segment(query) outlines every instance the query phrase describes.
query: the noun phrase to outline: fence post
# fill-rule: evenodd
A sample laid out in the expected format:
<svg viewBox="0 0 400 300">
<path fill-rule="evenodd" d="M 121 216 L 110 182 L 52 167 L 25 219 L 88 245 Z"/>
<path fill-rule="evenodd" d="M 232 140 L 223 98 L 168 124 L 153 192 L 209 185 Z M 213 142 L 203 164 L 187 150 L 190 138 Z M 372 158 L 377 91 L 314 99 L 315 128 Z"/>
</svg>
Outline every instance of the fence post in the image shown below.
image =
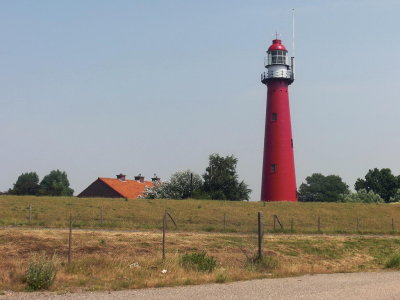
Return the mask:
<svg viewBox="0 0 400 300">
<path fill-rule="evenodd" d="M 165 209 L 163 216 L 163 228 L 162 245 L 162 259 L 165 260 L 166 256 L 166 211 Z"/>
<path fill-rule="evenodd" d="M 258 259 L 262 259 L 263 253 L 263 236 L 264 234 L 263 214 L 262 212 L 258 212 Z"/>
<path fill-rule="evenodd" d="M 320 216 L 318 216 L 317 226 L 318 232 L 321 232 L 320 227 L 321 223 L 320 225 Z"/>
<path fill-rule="evenodd" d="M 165 208 L 163 216 L 163 229 L 162 246 L 162 259 L 165 260 L 166 256 L 166 237 L 167 221 L 167 217 L 169 217 L 177 229 L 177 225 L 175 221 L 172 217 L 167 211 Z"/>
<path fill-rule="evenodd" d="M 273 215 L 273 230 L 276 231 L 276 217 L 277 216 Z"/>
<path fill-rule="evenodd" d="M 32 206 L 33 205 L 29 204 L 29 225 L 31 225 L 32 217 Z"/>
<path fill-rule="evenodd" d="M 226 229 L 226 211 L 224 214 L 224 221 L 223 219 L 224 223 L 224 232 Z"/>
<path fill-rule="evenodd" d="M 190 197 L 192 200 L 193 196 L 193 173 L 191 173 L 190 176 Z"/>
<path fill-rule="evenodd" d="M 72 252 L 72 215 L 70 212 L 69 227 L 69 231 L 68 248 L 68 264 L 72 263 L 71 262 Z"/>
</svg>

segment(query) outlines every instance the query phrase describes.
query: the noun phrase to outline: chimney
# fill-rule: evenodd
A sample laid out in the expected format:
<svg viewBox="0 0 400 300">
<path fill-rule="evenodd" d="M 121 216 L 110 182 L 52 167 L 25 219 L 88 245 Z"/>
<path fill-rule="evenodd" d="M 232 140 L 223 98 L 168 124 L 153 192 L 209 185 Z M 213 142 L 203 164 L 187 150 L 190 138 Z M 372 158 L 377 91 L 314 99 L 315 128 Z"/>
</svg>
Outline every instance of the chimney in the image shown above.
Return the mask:
<svg viewBox="0 0 400 300">
<path fill-rule="evenodd" d="M 153 178 L 151 178 L 151 179 L 153 183 L 158 182 L 160 182 L 161 179 L 158 177 L 157 176 L 155 173 Z"/>
<path fill-rule="evenodd" d="M 126 181 L 126 175 L 125 175 L 121 173 L 118 175 L 116 175 L 117 179 L 121 181 Z"/>
<path fill-rule="evenodd" d="M 139 173 L 138 175 L 134 177 L 135 181 L 138 181 L 142 183 L 144 182 L 144 176 L 143 176 Z"/>
</svg>

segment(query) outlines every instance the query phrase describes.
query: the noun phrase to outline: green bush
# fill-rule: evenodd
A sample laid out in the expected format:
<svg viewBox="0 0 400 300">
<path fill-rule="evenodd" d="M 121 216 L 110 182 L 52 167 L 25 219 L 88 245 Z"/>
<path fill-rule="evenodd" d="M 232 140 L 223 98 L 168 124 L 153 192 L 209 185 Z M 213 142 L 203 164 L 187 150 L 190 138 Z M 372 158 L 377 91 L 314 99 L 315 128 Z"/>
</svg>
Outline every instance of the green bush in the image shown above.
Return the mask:
<svg viewBox="0 0 400 300">
<path fill-rule="evenodd" d="M 385 264 L 385 268 L 392 268 L 399 269 L 400 267 L 400 253 L 396 253 L 391 256 Z"/>
<path fill-rule="evenodd" d="M 31 261 L 25 274 L 25 278 L 27 286 L 27 289 L 32 291 L 39 290 L 47 289 L 51 286 L 54 281 L 57 271 L 56 266 L 54 260 L 54 256 L 51 260 L 47 260 L 44 256 L 42 257 L 33 257 L 32 261 Z"/>
<path fill-rule="evenodd" d="M 209 256 L 204 252 L 199 252 L 195 253 L 192 253 L 183 255 L 180 260 L 182 266 L 187 269 L 192 269 L 198 271 L 207 272 L 211 272 L 216 268 L 217 264 L 216 260 L 213 257 Z"/>
</svg>

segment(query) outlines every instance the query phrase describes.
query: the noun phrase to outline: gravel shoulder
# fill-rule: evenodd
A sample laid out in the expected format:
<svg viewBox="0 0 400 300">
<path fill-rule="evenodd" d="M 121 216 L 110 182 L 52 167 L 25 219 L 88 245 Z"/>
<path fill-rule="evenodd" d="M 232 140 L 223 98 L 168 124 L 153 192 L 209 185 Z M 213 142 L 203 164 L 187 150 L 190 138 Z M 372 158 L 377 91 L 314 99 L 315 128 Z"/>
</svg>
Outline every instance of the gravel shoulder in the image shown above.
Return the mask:
<svg viewBox="0 0 400 300">
<path fill-rule="evenodd" d="M 48 292 L 22 293 L 5 292 L 5 294 L 0 296 L 0 300 L 11 299 L 22 300 L 29 299 L 80 300 L 103 299 L 107 300 L 116 299 L 231 299 L 335 299 L 400 299 L 400 272 L 372 272 L 368 273 L 349 273 L 306 275 L 298 277 L 244 281 L 225 284 L 212 284 L 192 286 L 161 288 L 130 290 L 107 292 L 85 292 L 61 294 Z"/>
</svg>

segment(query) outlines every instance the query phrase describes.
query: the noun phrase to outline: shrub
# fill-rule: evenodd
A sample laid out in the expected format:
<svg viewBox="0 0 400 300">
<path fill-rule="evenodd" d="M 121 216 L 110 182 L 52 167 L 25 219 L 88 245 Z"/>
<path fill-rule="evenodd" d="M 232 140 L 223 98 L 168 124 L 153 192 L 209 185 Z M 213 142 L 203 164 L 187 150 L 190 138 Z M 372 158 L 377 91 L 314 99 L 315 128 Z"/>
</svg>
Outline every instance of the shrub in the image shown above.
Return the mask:
<svg viewBox="0 0 400 300">
<path fill-rule="evenodd" d="M 54 260 L 54 256 L 51 260 L 47 260 L 44 256 L 40 257 L 33 257 L 32 261 L 31 261 L 25 274 L 25 278 L 27 286 L 27 289 L 32 291 L 37 290 L 47 289 L 51 286 L 54 281 L 57 272 L 56 267 Z"/>
<path fill-rule="evenodd" d="M 208 272 L 212 272 L 216 267 L 217 263 L 215 259 L 213 257 L 209 256 L 204 252 L 196 252 L 194 253 L 186 254 L 181 257 L 180 262 L 183 267 L 187 269 L 193 269 L 197 271 Z"/>
<path fill-rule="evenodd" d="M 385 268 L 392 268 L 399 269 L 400 267 L 400 253 L 396 253 L 391 256 L 385 264 Z"/>
</svg>

